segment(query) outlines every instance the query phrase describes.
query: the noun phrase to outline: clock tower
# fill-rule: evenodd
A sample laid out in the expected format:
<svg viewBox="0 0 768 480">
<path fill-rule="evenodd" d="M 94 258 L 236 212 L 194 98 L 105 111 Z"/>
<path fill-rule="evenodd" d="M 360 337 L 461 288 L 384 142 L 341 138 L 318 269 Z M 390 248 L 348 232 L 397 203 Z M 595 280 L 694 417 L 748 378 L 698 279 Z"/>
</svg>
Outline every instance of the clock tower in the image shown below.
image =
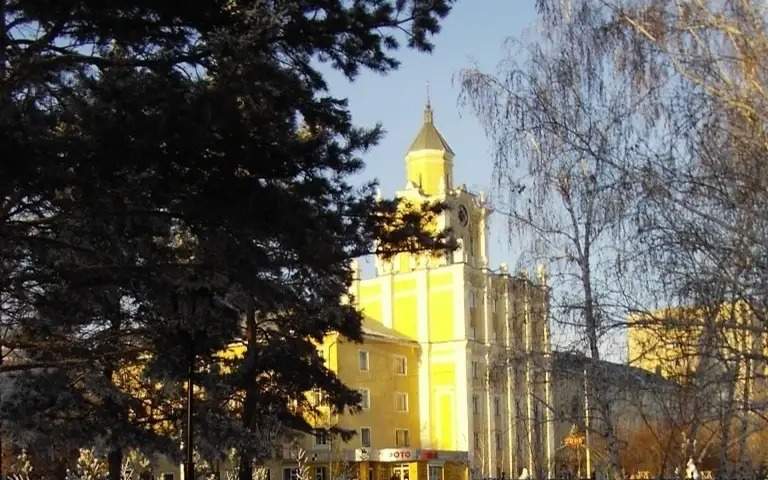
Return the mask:
<svg viewBox="0 0 768 480">
<path fill-rule="evenodd" d="M 419 268 L 434 267 L 456 263 L 463 263 L 479 268 L 487 266 L 486 234 L 487 228 L 487 220 L 490 210 L 486 205 L 484 196 L 471 193 L 464 186 L 454 187 L 453 176 L 453 166 L 454 152 L 435 125 L 432 107 L 428 101 L 424 109 L 422 126 L 411 144 L 405 157 L 406 171 L 406 184 L 404 189 L 397 192 L 398 197 L 414 205 L 419 205 L 428 202 L 443 202 L 447 207 L 437 220 L 437 229 L 450 229 L 459 245 L 455 251 L 440 257 L 434 257 L 427 254 L 402 253 L 387 261 L 377 261 L 378 274 L 413 271 Z"/>
<path fill-rule="evenodd" d="M 544 355 L 549 351 L 546 286 L 523 275 L 511 275 L 503 264 L 495 271 L 489 268 L 487 252 L 487 223 L 490 212 L 484 197 L 454 183 L 453 168 L 454 152 L 436 126 L 431 105 L 426 103 L 420 128 L 405 156 L 406 186 L 395 195 L 412 206 L 439 202 L 447 207 L 435 220 L 435 229 L 449 231 L 460 247 L 448 254 L 400 253 L 390 259 L 376 258 L 376 276 L 354 281 L 351 294 L 363 314 L 419 344 L 419 358 L 411 377 L 418 385 L 418 399 L 412 399 L 413 407 L 418 410 L 419 430 L 412 433 L 420 448 L 467 453 L 473 477 L 499 477 L 502 471 L 517 474 L 524 467 L 542 477 L 553 470 L 554 447 L 550 411 L 542 400 L 550 397 L 548 377 L 538 366 L 547 364 Z M 508 358 L 534 358 L 538 359 L 524 364 L 507 362 Z M 392 399 L 386 398 L 381 403 L 386 409 Z"/>
</svg>

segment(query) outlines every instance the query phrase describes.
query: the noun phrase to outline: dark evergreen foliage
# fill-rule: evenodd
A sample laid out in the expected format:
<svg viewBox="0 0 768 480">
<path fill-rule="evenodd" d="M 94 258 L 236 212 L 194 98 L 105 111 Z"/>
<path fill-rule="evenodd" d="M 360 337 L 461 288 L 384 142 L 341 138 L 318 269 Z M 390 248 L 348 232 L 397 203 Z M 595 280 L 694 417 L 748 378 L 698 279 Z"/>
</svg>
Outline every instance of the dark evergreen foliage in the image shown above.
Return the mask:
<svg viewBox="0 0 768 480">
<path fill-rule="evenodd" d="M 4 350 L 2 406 L 3 434 L 25 444 L 100 445 L 109 456 L 112 476 L 125 448 L 137 446 L 177 454 L 183 410 L 183 384 L 190 361 L 194 363 L 201 394 L 196 415 L 202 433 L 200 451 L 210 456 L 238 446 L 244 459 L 269 453 L 251 448 L 270 422 L 306 430 L 308 426 L 292 401 L 305 402 L 300 392 L 319 387 L 338 411 L 355 404 L 358 398 L 326 369 L 311 343 L 332 330 L 359 339 L 360 314 L 342 301 L 351 279 L 350 259 L 369 252 L 445 248 L 445 237 L 428 233 L 425 226 L 439 206 L 415 211 L 375 198 L 374 184 L 355 189 L 347 180 L 363 166 L 358 155 L 378 140 L 381 131 L 354 128 L 344 101 L 329 96 L 317 62 L 328 62 L 352 79 L 361 67 L 386 72 L 398 64 L 391 54 L 403 39 L 411 47 L 429 51 L 428 36 L 438 31 L 438 20 L 448 13 L 450 0 L 356 0 L 141 1 L 0 0 L 0 317 Z M 241 359 L 221 359 L 221 352 L 239 341 L 245 353 Z"/>
</svg>

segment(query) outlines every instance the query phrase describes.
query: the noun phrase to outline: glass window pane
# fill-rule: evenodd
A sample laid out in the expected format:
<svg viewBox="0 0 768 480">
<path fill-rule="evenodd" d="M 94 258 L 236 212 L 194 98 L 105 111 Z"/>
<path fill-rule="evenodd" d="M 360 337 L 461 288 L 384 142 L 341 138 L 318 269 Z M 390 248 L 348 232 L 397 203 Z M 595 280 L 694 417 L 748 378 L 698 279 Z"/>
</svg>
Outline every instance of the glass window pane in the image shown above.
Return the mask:
<svg viewBox="0 0 768 480">
<path fill-rule="evenodd" d="M 367 351 L 359 351 L 359 369 L 362 371 L 368 371 L 369 369 L 369 355 Z"/>
</svg>

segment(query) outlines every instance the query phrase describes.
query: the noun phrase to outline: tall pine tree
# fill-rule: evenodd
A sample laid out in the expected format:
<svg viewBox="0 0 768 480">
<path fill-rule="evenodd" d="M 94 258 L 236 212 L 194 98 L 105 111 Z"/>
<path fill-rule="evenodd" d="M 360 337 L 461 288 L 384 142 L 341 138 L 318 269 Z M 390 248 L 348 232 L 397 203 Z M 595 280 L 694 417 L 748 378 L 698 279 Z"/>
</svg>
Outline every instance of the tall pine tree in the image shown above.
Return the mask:
<svg viewBox="0 0 768 480">
<path fill-rule="evenodd" d="M 339 382 L 318 357 L 312 343 L 331 331 L 359 339 L 360 313 L 342 301 L 351 279 L 349 260 L 366 252 L 445 248 L 445 237 L 426 228 L 438 206 L 415 211 L 375 198 L 372 184 L 356 189 L 346 180 L 363 167 L 358 155 L 378 140 L 381 131 L 354 128 L 344 101 L 330 97 L 317 65 L 326 61 L 352 79 L 362 67 L 385 73 L 398 65 L 391 54 L 403 40 L 412 48 L 430 50 L 428 39 L 450 7 L 451 0 L 329 0 L 152 2 L 148 1 L 0 0 L 0 255 L 0 316 L 3 348 L 2 435 L 30 444 L 97 445 L 108 455 L 110 477 L 116 480 L 125 449 L 133 446 L 177 455 L 184 409 L 182 390 L 191 368 L 199 404 L 194 418 L 208 435 L 200 437 L 199 451 L 211 456 L 231 446 L 240 449 L 241 478 L 249 478 L 252 460 L 269 452 L 251 447 L 268 422 L 305 430 L 310 429 L 294 402 L 304 403 L 303 392 L 316 387 L 325 391 L 328 404 L 339 410 L 355 404 L 358 396 Z M 220 356 L 233 345 L 241 345 L 235 357 Z"/>
</svg>

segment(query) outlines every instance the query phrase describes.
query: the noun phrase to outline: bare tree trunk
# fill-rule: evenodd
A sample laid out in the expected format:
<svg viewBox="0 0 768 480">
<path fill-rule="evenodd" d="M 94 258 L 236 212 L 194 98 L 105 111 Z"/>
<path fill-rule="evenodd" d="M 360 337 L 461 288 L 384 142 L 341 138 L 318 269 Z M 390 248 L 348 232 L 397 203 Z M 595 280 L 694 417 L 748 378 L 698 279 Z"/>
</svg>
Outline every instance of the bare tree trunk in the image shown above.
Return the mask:
<svg viewBox="0 0 768 480">
<path fill-rule="evenodd" d="M 754 352 L 754 346 L 752 340 L 752 335 L 747 327 L 748 315 L 743 318 L 739 319 L 744 325 L 740 337 L 739 355 L 743 364 L 743 378 L 741 379 L 742 391 L 740 419 L 740 426 L 738 446 L 736 462 L 743 466 L 747 452 L 747 440 L 750 434 L 750 428 L 749 421 L 751 406 L 751 385 L 753 372 L 751 356 Z"/>
<path fill-rule="evenodd" d="M 728 455 L 729 445 L 731 441 L 731 428 L 733 416 L 733 407 L 735 392 L 735 379 L 736 375 L 734 374 L 728 383 L 726 388 L 726 397 L 722 403 L 722 412 L 720 425 L 721 435 L 720 450 L 719 467 L 720 471 L 726 475 L 730 474 L 730 461 Z"/>
<path fill-rule="evenodd" d="M 108 452 L 107 456 L 108 476 L 108 480 L 121 480 L 121 471 L 123 459 L 123 450 L 120 448 L 114 448 Z"/>
<path fill-rule="evenodd" d="M 621 467 L 619 461 L 619 446 L 615 428 L 610 408 L 610 401 L 606 396 L 605 392 L 610 380 L 599 378 L 597 366 L 601 359 L 599 347 L 599 323 L 595 309 L 595 299 L 593 294 L 590 261 L 591 247 L 589 233 L 590 223 L 588 220 L 585 232 L 585 244 L 581 259 L 582 283 L 584 296 L 585 333 L 587 338 L 589 351 L 591 359 L 590 371 L 587 377 L 589 381 L 587 387 L 595 401 L 600 416 L 602 430 L 600 434 L 606 440 L 609 466 L 612 471 L 613 476 L 617 478 L 621 473 Z M 590 478 L 593 472 L 587 472 Z"/>
</svg>

